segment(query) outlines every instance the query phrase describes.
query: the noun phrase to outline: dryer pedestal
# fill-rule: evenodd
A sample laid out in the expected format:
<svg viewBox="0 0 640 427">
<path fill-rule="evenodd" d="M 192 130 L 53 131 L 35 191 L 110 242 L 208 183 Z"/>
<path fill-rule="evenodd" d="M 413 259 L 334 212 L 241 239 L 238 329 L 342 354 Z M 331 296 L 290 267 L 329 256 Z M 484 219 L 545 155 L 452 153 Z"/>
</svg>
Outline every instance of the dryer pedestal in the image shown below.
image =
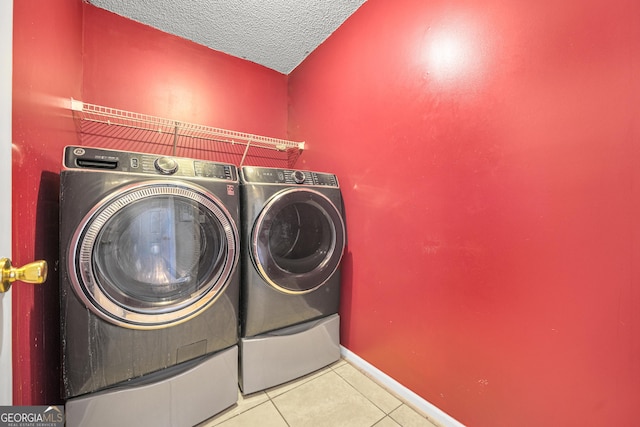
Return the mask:
<svg viewBox="0 0 640 427">
<path fill-rule="evenodd" d="M 275 386 L 300 377 L 322 368 L 340 359 L 339 334 L 339 315 L 335 314 L 327 317 L 274 331 L 253 337 L 241 338 L 240 343 L 241 360 L 240 365 L 240 386 L 243 394 L 249 394 Z"/>
<path fill-rule="evenodd" d="M 66 426 L 119 427 L 129 425 L 155 427 L 193 426 L 211 417 L 236 403 L 238 398 L 237 373 L 238 347 L 234 346 L 206 358 L 188 362 L 146 376 L 123 385 L 68 400 L 65 406 Z"/>
</svg>

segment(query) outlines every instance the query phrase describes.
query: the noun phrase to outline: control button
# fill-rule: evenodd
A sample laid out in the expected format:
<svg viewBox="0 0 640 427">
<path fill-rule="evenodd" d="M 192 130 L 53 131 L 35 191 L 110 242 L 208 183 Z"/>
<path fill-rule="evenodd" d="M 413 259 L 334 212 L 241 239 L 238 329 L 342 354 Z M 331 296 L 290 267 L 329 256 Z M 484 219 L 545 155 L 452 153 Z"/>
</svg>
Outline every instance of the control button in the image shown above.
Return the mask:
<svg viewBox="0 0 640 427">
<path fill-rule="evenodd" d="M 293 172 L 293 176 L 294 182 L 298 184 L 302 184 L 305 180 L 305 174 L 301 171 L 298 170 Z"/>
<path fill-rule="evenodd" d="M 161 173 L 166 175 L 170 175 L 175 173 L 178 169 L 178 163 L 174 159 L 166 157 L 160 157 L 155 160 L 154 165 L 157 170 Z"/>
</svg>

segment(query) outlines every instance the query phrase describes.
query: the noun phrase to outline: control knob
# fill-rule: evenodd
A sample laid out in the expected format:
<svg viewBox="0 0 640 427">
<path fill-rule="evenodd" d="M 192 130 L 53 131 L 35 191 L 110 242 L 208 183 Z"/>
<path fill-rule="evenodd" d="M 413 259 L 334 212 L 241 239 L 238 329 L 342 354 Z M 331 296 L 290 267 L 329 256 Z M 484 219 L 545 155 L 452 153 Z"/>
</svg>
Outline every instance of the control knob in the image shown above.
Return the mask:
<svg viewBox="0 0 640 427">
<path fill-rule="evenodd" d="M 301 171 L 297 170 L 293 172 L 293 178 L 295 183 L 300 184 L 304 183 L 305 179 L 305 174 Z"/>
<path fill-rule="evenodd" d="M 178 169 L 178 163 L 174 159 L 167 157 L 160 157 L 155 160 L 154 163 L 155 168 L 161 173 L 165 175 L 170 175 L 175 173 Z"/>
</svg>

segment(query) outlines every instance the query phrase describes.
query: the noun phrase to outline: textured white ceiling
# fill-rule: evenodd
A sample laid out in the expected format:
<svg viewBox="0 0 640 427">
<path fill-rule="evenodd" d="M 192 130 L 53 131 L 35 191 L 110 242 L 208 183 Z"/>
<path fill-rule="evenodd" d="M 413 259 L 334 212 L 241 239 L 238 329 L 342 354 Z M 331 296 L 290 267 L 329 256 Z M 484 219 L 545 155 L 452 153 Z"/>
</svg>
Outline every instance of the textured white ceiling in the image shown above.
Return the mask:
<svg viewBox="0 0 640 427">
<path fill-rule="evenodd" d="M 367 0 L 88 0 L 94 5 L 133 20 L 206 46 L 213 49 L 260 64 L 285 74 L 289 73 L 301 62 Z"/>
</svg>

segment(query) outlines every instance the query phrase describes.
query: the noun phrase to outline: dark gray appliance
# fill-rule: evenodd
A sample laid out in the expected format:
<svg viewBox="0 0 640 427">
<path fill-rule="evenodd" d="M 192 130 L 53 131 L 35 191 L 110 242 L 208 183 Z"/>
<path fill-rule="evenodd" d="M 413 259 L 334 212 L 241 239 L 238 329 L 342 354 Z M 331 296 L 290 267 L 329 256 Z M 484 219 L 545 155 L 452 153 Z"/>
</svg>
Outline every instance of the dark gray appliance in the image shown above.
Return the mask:
<svg viewBox="0 0 640 427">
<path fill-rule="evenodd" d="M 149 408 L 160 408 L 160 414 L 173 411 L 180 405 L 186 417 L 174 420 L 177 425 L 196 423 L 235 403 L 237 399 L 237 361 L 239 285 L 239 203 L 237 168 L 232 165 L 198 160 L 83 147 L 65 147 L 60 188 L 60 264 L 63 397 L 67 400 L 68 413 L 79 419 L 91 419 L 86 410 L 114 412 L 110 418 L 115 424 L 118 415 L 131 416 L 130 412 L 117 410 L 128 402 L 133 413 Z M 210 393 L 204 400 L 189 393 Z"/>
<path fill-rule="evenodd" d="M 240 385 L 243 393 L 247 394 L 291 380 L 338 360 L 340 356 L 339 341 L 340 264 L 346 242 L 342 197 L 336 175 L 307 171 L 252 167 L 242 167 L 240 175 L 241 186 L 242 284 L 241 298 Z"/>
</svg>

